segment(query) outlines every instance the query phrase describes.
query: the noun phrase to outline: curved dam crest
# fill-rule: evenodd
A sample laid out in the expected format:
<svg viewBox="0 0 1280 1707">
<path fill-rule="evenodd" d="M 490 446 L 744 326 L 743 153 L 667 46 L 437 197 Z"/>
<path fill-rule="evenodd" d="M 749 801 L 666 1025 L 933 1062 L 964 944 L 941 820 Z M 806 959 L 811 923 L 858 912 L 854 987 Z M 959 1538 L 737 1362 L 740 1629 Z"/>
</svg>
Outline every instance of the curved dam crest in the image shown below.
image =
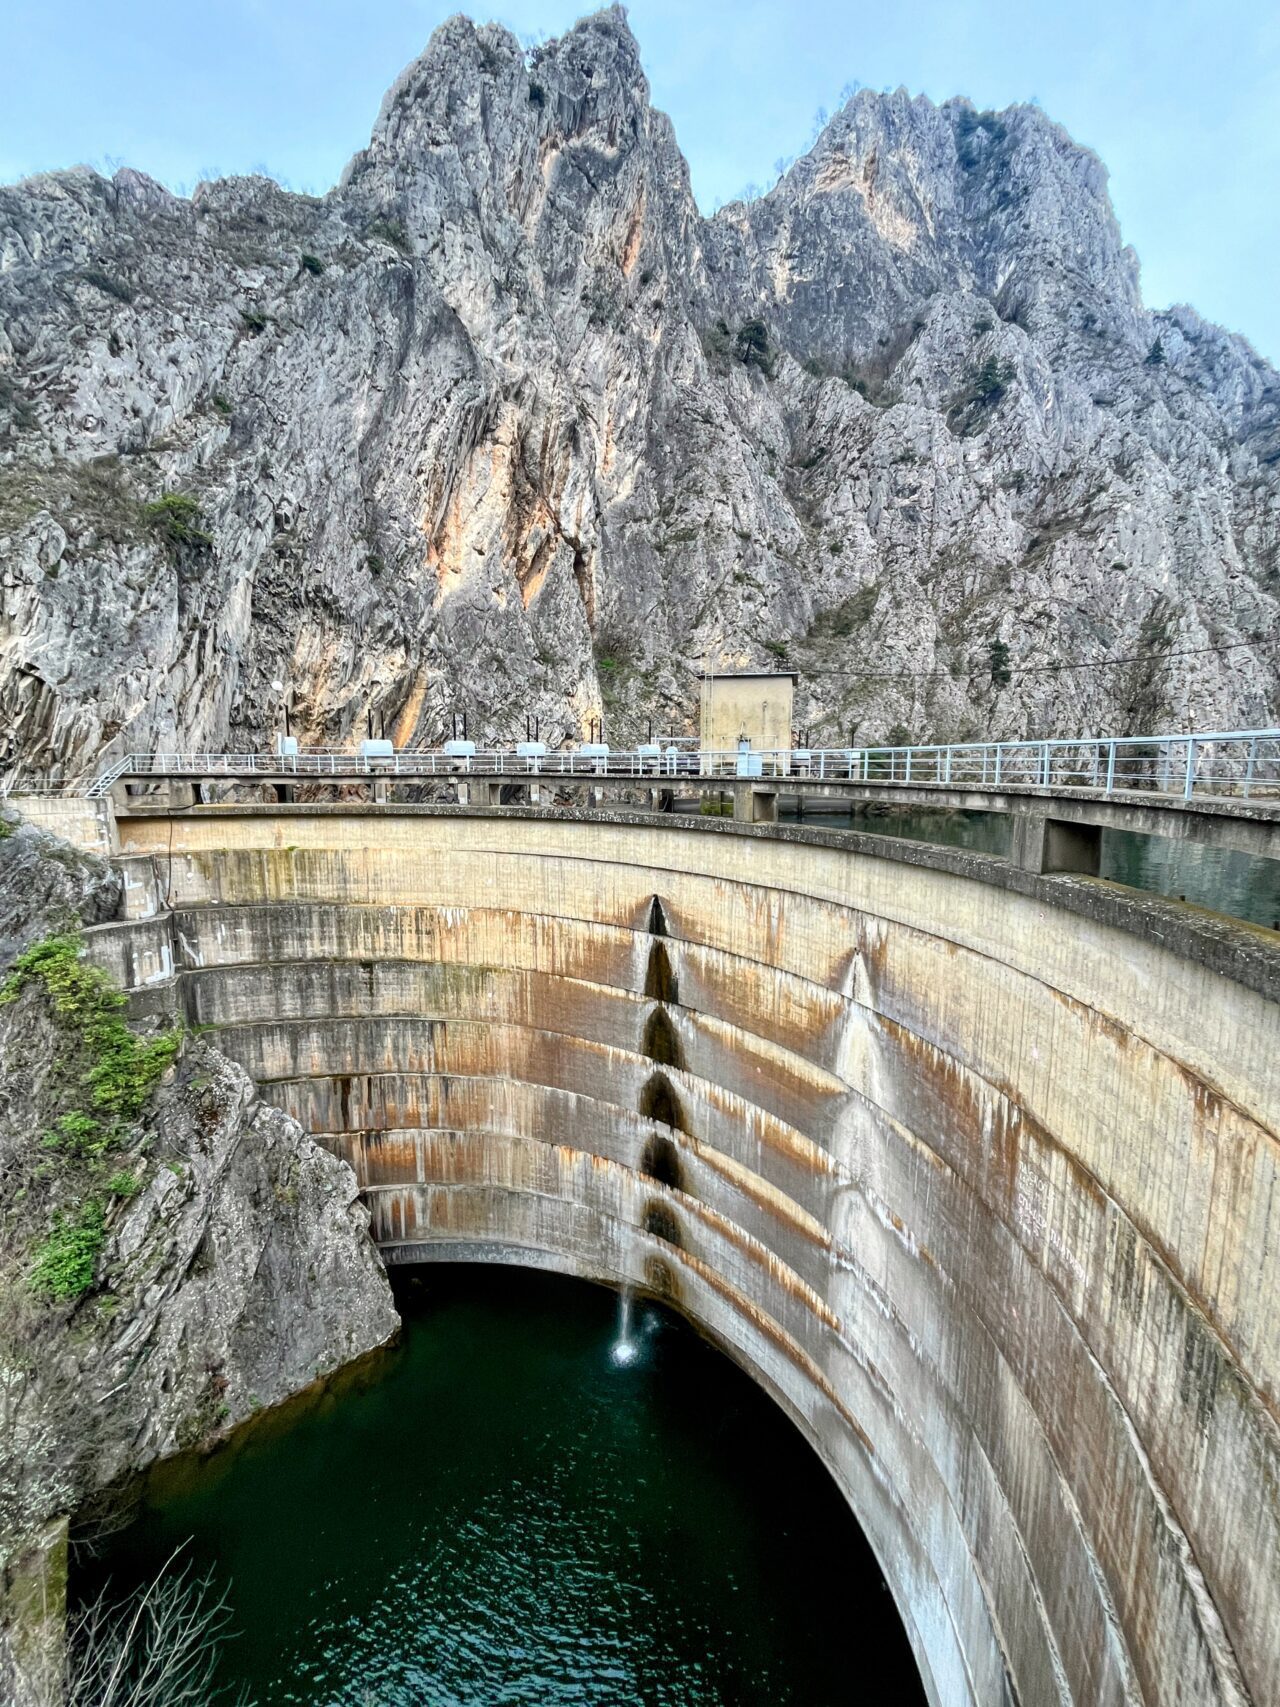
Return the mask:
<svg viewBox="0 0 1280 1707">
<path fill-rule="evenodd" d="M 358 1173 L 388 1262 L 472 1259 L 518 1262 L 640 1287 L 673 1303 L 741 1361 L 787 1411 L 829 1467 L 877 1553 L 934 1703 L 1267 1703 L 1280 1699 L 1280 1316 L 1274 1300 L 1280 1209 L 1280 950 L 1273 936 L 1084 879 L 1031 877 L 988 858 L 863 837 L 654 820 L 641 814 L 301 806 L 122 815 L 118 826 L 130 918 L 87 934 L 142 1009 L 180 1008 Z"/>
</svg>

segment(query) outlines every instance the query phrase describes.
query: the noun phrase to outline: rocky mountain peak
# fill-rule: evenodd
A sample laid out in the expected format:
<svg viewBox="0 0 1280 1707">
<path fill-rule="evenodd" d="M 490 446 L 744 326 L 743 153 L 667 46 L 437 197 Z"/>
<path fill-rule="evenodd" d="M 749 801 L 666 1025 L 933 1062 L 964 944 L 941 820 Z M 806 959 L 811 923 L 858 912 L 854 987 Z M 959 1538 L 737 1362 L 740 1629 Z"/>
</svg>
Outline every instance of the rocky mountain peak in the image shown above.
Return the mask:
<svg viewBox="0 0 1280 1707">
<path fill-rule="evenodd" d="M 823 740 L 1250 724 L 1277 715 L 1277 376 L 1246 344 L 1183 309 L 1147 314 L 1096 158 L 1033 106 L 979 113 L 970 103 L 859 91 L 767 195 L 701 216 L 668 119 L 654 109 L 625 14 L 613 7 L 528 55 L 504 28 L 451 18 L 389 92 L 369 143 L 325 198 L 292 195 L 264 178 L 224 179 L 182 200 L 132 169 L 108 181 L 80 168 L 0 190 L 0 727 L 11 730 L 4 765 L 80 772 L 121 747 L 262 744 L 284 719 L 316 743 L 383 726 L 403 744 L 435 741 L 458 708 L 482 737 L 519 733 L 527 712 L 568 740 L 600 714 L 618 743 L 657 720 L 688 727 L 701 665 L 785 662 L 802 673 L 802 717 Z M 1010 682 L 993 679 L 989 650 L 1000 640 L 1015 664 Z"/>
</svg>

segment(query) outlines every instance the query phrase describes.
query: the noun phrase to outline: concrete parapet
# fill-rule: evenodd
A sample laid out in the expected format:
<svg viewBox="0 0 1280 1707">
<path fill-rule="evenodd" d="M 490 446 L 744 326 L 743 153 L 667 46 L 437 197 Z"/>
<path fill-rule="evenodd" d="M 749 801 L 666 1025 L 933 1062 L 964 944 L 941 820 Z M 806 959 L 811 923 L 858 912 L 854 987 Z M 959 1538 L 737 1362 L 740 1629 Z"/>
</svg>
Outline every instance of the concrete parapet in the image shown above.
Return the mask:
<svg viewBox="0 0 1280 1707">
<path fill-rule="evenodd" d="M 502 783 L 482 778 L 459 782 L 457 789 L 459 805 L 486 808 L 501 806 Z"/>
<path fill-rule="evenodd" d="M 1011 827 L 1010 860 L 1022 870 L 1044 875 L 1064 873 L 1097 876 L 1101 869 L 1102 829 L 1094 825 L 1065 821 L 1042 815 L 1022 813 L 1012 816 Z"/>
<path fill-rule="evenodd" d="M 776 823 L 778 818 L 778 792 L 776 788 L 768 788 L 748 782 L 735 782 L 733 788 L 735 821 L 768 824 Z"/>
<path fill-rule="evenodd" d="M 26 821 L 59 837 L 86 851 L 106 857 L 115 850 L 113 811 L 109 800 L 68 795 L 15 793 L 8 797 L 8 802 Z"/>
</svg>

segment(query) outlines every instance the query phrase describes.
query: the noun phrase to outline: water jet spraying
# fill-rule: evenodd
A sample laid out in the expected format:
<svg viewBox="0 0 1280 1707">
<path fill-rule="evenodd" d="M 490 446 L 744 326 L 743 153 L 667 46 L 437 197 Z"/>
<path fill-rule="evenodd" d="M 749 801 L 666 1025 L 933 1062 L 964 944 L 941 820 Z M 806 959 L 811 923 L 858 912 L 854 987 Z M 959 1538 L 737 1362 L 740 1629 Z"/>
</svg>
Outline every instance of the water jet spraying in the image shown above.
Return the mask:
<svg viewBox="0 0 1280 1707">
<path fill-rule="evenodd" d="M 630 1286 L 625 1285 L 620 1289 L 619 1297 L 616 1335 L 610 1348 L 610 1361 L 615 1367 L 624 1368 L 634 1365 L 640 1357 L 641 1347 L 634 1336 L 633 1327 L 634 1296 Z"/>
</svg>

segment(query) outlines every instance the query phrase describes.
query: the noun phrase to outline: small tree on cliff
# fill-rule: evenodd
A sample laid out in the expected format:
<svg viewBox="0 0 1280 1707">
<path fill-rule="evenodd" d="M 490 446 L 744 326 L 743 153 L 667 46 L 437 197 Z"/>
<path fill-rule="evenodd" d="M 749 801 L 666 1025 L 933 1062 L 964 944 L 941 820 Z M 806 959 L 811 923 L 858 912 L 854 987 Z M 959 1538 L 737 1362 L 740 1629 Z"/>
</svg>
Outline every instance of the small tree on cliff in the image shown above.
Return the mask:
<svg viewBox="0 0 1280 1707">
<path fill-rule="evenodd" d="M 739 361 L 745 366 L 758 368 L 768 377 L 772 377 L 774 370 L 774 358 L 766 325 L 762 319 L 752 318 L 743 322 L 735 335 L 735 347 Z"/>
</svg>

